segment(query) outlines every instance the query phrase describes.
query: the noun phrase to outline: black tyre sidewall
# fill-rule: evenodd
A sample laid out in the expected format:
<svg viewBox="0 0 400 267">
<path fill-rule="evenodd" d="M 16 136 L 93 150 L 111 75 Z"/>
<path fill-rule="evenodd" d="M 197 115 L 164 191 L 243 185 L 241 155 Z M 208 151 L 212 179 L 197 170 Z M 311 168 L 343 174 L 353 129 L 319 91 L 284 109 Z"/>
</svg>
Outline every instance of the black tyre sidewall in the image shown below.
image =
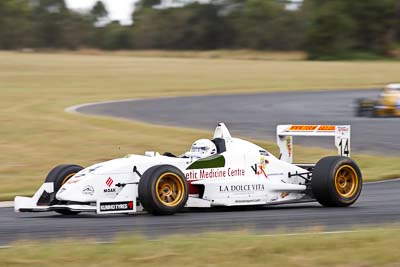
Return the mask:
<svg viewBox="0 0 400 267">
<path fill-rule="evenodd" d="M 66 177 L 72 174 L 75 174 L 83 169 L 84 168 L 78 165 L 68 164 L 62 164 L 64 165 L 59 165 L 52 169 L 47 176 L 45 182 L 53 182 L 54 184 L 54 192 L 57 193 L 60 188 L 61 188 L 63 184 L 62 184 L 65 178 Z"/>
<path fill-rule="evenodd" d="M 57 166 L 50 171 L 45 180 L 46 183 L 51 182 L 53 182 L 54 190 L 54 196 L 59 191 L 63 184 L 62 184 L 65 178 L 66 177 L 72 174 L 74 174 L 78 172 L 84 168 L 78 165 L 68 164 L 63 164 Z M 66 210 L 58 210 L 54 211 L 56 212 L 63 215 L 75 215 L 81 213 L 78 211 L 73 211 L 65 209 Z"/>
<path fill-rule="evenodd" d="M 185 205 L 187 201 L 188 197 L 188 188 L 185 176 L 179 169 L 171 165 L 158 165 L 150 168 L 143 174 L 139 182 L 138 191 L 139 199 L 143 207 L 146 211 L 155 215 L 171 215 L 180 211 Z M 180 203 L 173 207 L 166 206 L 160 202 L 156 194 L 156 184 L 159 177 L 163 174 L 168 172 L 173 173 L 177 175 L 182 180 L 184 187 L 184 195 Z"/>
<path fill-rule="evenodd" d="M 312 191 L 314 196 L 319 203 L 325 206 L 332 207 L 344 207 L 352 205 L 356 201 L 360 195 L 362 190 L 362 177 L 361 172 L 358 166 L 351 158 L 336 156 L 322 158 L 316 165 L 313 171 L 313 177 L 311 183 Z M 358 188 L 356 193 L 350 198 L 345 198 L 339 195 L 336 190 L 335 183 L 335 176 L 338 169 L 344 165 L 348 165 L 352 167 L 356 172 L 358 177 Z"/>
</svg>

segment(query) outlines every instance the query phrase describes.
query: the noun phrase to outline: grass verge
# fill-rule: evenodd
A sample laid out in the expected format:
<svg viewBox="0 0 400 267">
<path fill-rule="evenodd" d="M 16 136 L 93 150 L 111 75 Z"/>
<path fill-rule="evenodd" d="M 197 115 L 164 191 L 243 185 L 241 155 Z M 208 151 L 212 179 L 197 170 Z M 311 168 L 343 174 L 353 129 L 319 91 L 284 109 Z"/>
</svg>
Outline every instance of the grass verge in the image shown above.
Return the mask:
<svg viewBox="0 0 400 267">
<path fill-rule="evenodd" d="M 269 51 L 249 50 L 245 49 L 233 50 L 225 50 L 193 51 L 181 51 L 149 50 L 136 50 L 108 51 L 93 49 L 82 49 L 77 51 L 72 52 L 73 54 L 92 55 L 128 56 L 132 57 L 169 58 L 181 58 L 214 59 L 225 59 L 248 60 L 274 60 L 278 61 L 295 60 L 305 60 L 307 57 L 306 53 L 302 51 L 287 51 L 283 52 Z M 60 53 L 72 53 L 67 51 L 63 51 Z"/>
<path fill-rule="evenodd" d="M 357 267 L 380 266 L 400 266 L 400 260 L 400 240 L 399 229 L 372 229 L 353 232 L 346 232 L 331 234 L 314 233 L 295 235 L 258 235 L 245 232 L 211 233 L 199 235 L 171 236 L 152 241 L 136 236 L 118 238 L 113 244 L 84 244 L 80 241 L 66 241 L 39 243 L 29 243 L 21 242 L 10 248 L 0 250 L 0 266 L 24 266 L 28 264 L 32 266 L 53 266 L 58 263 L 69 266 L 162 266 L 166 263 L 171 266 L 295 266 L 350 266 Z"/>
<path fill-rule="evenodd" d="M 0 151 L 0 180 L 2 184 L 0 191 L 0 200 L 7 200 L 16 195 L 30 195 L 36 190 L 51 167 L 63 163 L 74 163 L 86 166 L 93 163 L 133 153 L 142 153 L 146 150 L 167 151 L 178 153 L 187 150 L 193 140 L 200 137 L 211 136 L 211 132 L 156 126 L 142 123 L 69 114 L 64 112 L 65 108 L 76 104 L 117 99 L 170 96 L 307 90 L 315 90 L 327 88 L 360 88 L 378 87 L 397 79 L 400 68 L 400 62 L 311 62 L 303 61 L 261 60 L 257 61 L 224 59 L 136 57 L 101 55 L 41 54 L 26 54 L 7 52 L 0 52 Z M 359 155 L 354 154 L 362 169 L 367 180 L 389 178 L 399 175 L 399 158 L 394 157 Z M 318 149 L 297 149 L 296 155 L 304 161 L 312 161 L 317 159 L 328 151 Z M 276 152 L 275 144 L 271 142 L 259 142 L 272 152 Z"/>
</svg>

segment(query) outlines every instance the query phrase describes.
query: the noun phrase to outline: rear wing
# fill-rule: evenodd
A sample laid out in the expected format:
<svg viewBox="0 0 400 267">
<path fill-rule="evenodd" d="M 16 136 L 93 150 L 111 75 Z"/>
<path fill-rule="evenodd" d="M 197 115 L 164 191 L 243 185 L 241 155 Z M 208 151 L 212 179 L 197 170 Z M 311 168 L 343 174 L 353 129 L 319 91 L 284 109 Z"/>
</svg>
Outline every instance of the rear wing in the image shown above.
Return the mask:
<svg viewBox="0 0 400 267">
<path fill-rule="evenodd" d="M 280 159 L 284 161 L 289 163 L 293 163 L 293 136 L 318 137 L 334 137 L 335 141 L 333 142 L 338 150 L 338 154 L 342 156 L 350 157 L 350 125 L 277 125 L 277 143 L 280 150 Z"/>
</svg>

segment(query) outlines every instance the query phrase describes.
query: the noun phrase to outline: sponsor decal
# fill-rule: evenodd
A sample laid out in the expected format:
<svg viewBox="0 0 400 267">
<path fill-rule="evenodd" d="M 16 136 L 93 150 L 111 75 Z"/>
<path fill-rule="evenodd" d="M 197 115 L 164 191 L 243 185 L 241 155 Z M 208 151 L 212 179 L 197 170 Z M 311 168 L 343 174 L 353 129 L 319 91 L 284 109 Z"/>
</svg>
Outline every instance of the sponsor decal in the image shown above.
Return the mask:
<svg viewBox="0 0 400 267">
<path fill-rule="evenodd" d="M 284 175 L 284 173 L 268 173 L 268 176 L 280 176 Z"/>
<path fill-rule="evenodd" d="M 114 182 L 112 178 L 110 177 L 106 180 L 106 184 L 108 187 L 112 187 L 111 186 L 113 183 Z"/>
<path fill-rule="evenodd" d="M 269 156 L 268 152 L 264 150 L 259 150 L 260 155 L 263 156 Z"/>
<path fill-rule="evenodd" d="M 219 186 L 219 191 L 222 192 L 239 192 L 258 191 L 264 191 L 264 185 L 262 184 L 245 184 L 240 185 L 233 185 Z"/>
<path fill-rule="evenodd" d="M 289 193 L 287 192 L 282 192 L 280 195 L 281 198 L 283 199 L 287 197 L 288 195 L 289 197 Z"/>
<path fill-rule="evenodd" d="M 349 127 L 339 126 L 338 125 L 337 130 L 339 133 L 348 133 L 349 131 Z"/>
<path fill-rule="evenodd" d="M 209 179 L 216 178 L 234 177 L 241 176 L 245 176 L 245 170 L 240 168 L 236 168 L 218 169 L 210 168 L 212 169 L 208 169 L 192 170 L 188 171 L 185 176 L 188 181 L 195 180 Z"/>
<path fill-rule="evenodd" d="M 116 188 L 106 188 L 105 190 L 104 188 L 104 193 L 115 193 L 116 192 Z"/>
<path fill-rule="evenodd" d="M 90 185 L 85 186 L 82 190 L 82 194 L 84 195 L 88 195 L 92 196 L 94 193 L 94 188 Z"/>
<path fill-rule="evenodd" d="M 314 131 L 319 127 L 316 125 L 293 125 L 287 130 L 292 131 Z"/>
<path fill-rule="evenodd" d="M 73 178 L 69 180 L 68 179 L 67 184 L 71 184 L 79 182 L 81 179 Z"/>
<path fill-rule="evenodd" d="M 95 167 L 94 167 L 90 169 L 89 168 L 89 173 L 94 171 L 100 168 L 101 167 L 103 166 L 100 165 Z"/>
<path fill-rule="evenodd" d="M 112 211 L 130 211 L 134 209 L 134 205 L 133 201 L 127 201 L 123 202 L 104 202 L 100 203 L 100 210 L 101 212 Z"/>
<path fill-rule="evenodd" d="M 269 200 L 272 202 L 276 201 L 280 198 L 278 196 L 275 196 Z"/>
<path fill-rule="evenodd" d="M 319 131 L 335 131 L 336 127 L 332 125 L 323 125 L 319 127 L 318 130 Z"/>
<path fill-rule="evenodd" d="M 265 171 L 266 165 L 270 163 L 269 162 L 264 156 L 261 156 L 260 159 L 259 163 L 252 166 L 251 167 L 256 175 L 264 175 L 265 178 L 269 178 L 268 177 Z"/>
<path fill-rule="evenodd" d="M 291 157 L 292 155 L 292 139 L 289 135 L 286 139 L 286 143 L 288 152 L 288 156 Z"/>
<path fill-rule="evenodd" d="M 336 127 L 333 125 L 295 125 L 291 125 L 293 126 L 289 127 L 288 131 L 335 131 Z"/>
<path fill-rule="evenodd" d="M 263 168 L 261 169 L 265 169 L 267 164 L 270 162 L 264 158 L 266 157 L 262 156 L 260 158 L 260 164 L 259 166 Z"/>
<path fill-rule="evenodd" d="M 261 199 L 246 199 L 242 200 L 235 200 L 235 203 L 254 203 L 261 202 Z"/>
</svg>

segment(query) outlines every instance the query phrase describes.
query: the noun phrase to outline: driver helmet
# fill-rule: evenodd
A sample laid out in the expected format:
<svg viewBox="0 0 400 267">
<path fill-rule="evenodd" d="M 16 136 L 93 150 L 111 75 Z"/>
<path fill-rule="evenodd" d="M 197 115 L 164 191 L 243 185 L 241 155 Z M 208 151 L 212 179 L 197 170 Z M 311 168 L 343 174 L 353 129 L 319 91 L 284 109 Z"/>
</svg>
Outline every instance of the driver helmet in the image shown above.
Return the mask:
<svg viewBox="0 0 400 267">
<path fill-rule="evenodd" d="M 217 150 L 215 145 L 211 140 L 205 139 L 199 139 L 192 144 L 189 154 L 194 157 L 203 158 L 213 155 L 217 153 Z"/>
</svg>

